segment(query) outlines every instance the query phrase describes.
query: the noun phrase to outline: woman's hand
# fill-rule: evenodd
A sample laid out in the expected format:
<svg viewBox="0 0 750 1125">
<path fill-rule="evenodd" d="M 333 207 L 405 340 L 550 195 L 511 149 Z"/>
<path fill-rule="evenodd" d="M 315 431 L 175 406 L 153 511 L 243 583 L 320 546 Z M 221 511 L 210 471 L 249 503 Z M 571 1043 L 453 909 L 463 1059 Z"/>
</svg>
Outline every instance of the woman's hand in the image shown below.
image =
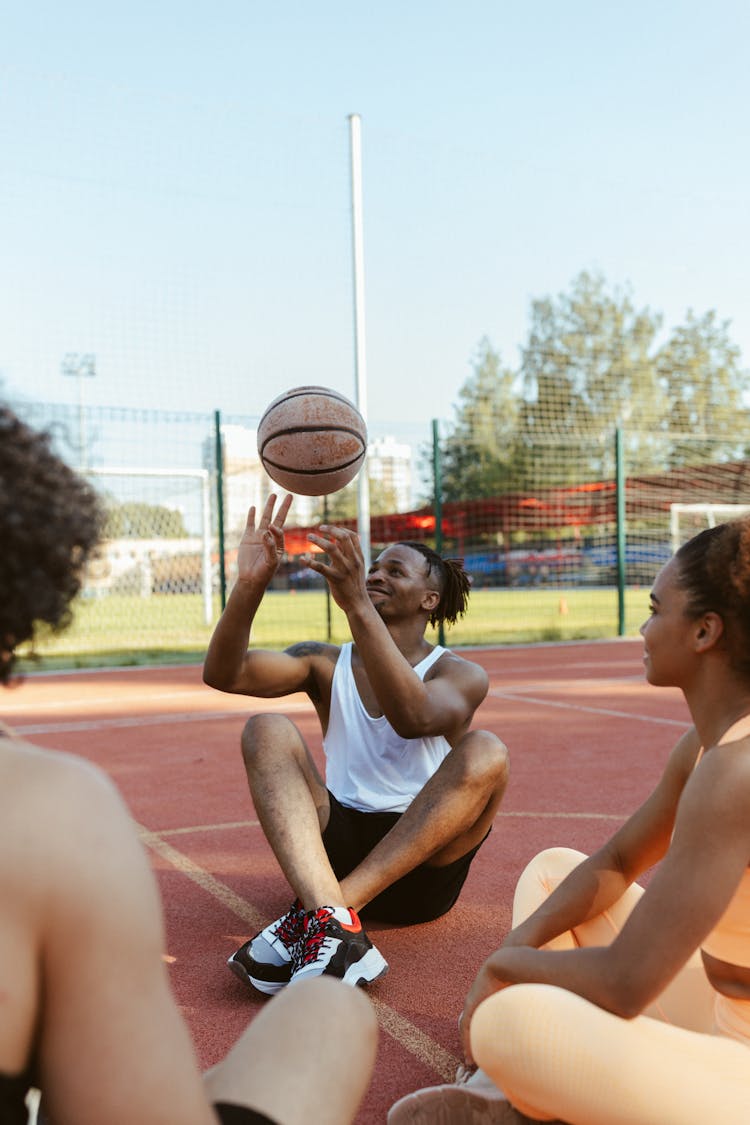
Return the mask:
<svg viewBox="0 0 750 1125">
<path fill-rule="evenodd" d="M 497 974 L 492 967 L 492 956 L 484 964 L 479 971 L 469 991 L 463 1010 L 459 1019 L 459 1027 L 465 1060 L 471 1066 L 475 1065 L 471 1051 L 470 1036 L 471 1022 L 476 1008 L 488 997 L 504 988 L 508 982 L 504 982 Z"/>
</svg>

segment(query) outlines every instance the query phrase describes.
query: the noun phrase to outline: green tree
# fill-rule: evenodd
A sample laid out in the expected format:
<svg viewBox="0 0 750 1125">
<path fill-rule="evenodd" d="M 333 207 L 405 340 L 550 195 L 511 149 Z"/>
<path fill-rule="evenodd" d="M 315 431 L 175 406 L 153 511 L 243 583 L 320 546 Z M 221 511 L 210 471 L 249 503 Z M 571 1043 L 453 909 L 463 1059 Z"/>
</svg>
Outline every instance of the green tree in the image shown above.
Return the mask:
<svg viewBox="0 0 750 1125">
<path fill-rule="evenodd" d="M 713 460 L 718 443 L 733 456 L 743 457 L 747 450 L 747 436 L 750 425 L 750 413 L 743 401 L 750 383 L 748 372 L 740 368 L 741 350 L 729 340 L 729 322 L 719 320 L 714 309 L 699 317 L 689 309 L 685 325 L 675 328 L 656 356 L 656 365 L 670 408 L 663 421 L 663 428 L 673 437 L 669 459 L 672 466 L 690 461 Z"/>
<path fill-rule="evenodd" d="M 533 301 L 530 328 L 521 363 L 524 397 L 520 428 L 528 476 L 541 460 L 560 460 L 561 477 L 570 480 L 602 472 L 602 456 L 609 457 L 612 433 L 618 425 L 637 419 L 637 425 L 650 435 L 654 420 L 662 418 L 666 410 L 666 398 L 651 351 L 662 319 L 648 308 L 636 310 L 629 292 L 608 292 L 603 276 L 582 272 L 574 279 L 570 291 Z M 634 467 L 642 472 L 661 460 L 649 437 L 634 452 Z M 578 457 L 563 456 L 572 443 L 578 446 Z"/>
<path fill-rule="evenodd" d="M 473 364 L 473 372 L 460 391 L 455 421 L 441 444 L 441 473 L 444 500 L 454 500 L 495 496 L 510 490 L 517 484 L 518 432 L 520 405 L 516 374 L 502 364 L 501 358 L 485 336 L 480 342 Z"/>
<path fill-rule="evenodd" d="M 105 534 L 105 538 L 183 538 L 188 536 L 182 512 L 160 505 L 153 505 L 143 502 L 129 502 L 119 503 L 110 498 L 109 501 Z"/>
<path fill-rule="evenodd" d="M 649 308 L 637 308 L 629 290 L 611 290 L 601 275 L 584 272 L 575 277 L 566 292 L 533 300 L 529 330 L 518 373 L 506 368 L 486 338 L 479 343 L 472 374 L 460 390 L 456 418 L 441 444 L 441 470 L 446 500 L 474 499 L 520 490 L 532 497 L 535 490 L 613 479 L 614 471 L 614 432 L 621 427 L 628 475 L 658 472 L 672 465 L 748 456 L 750 373 L 740 367 L 740 351 L 729 339 L 729 326 L 712 311 L 701 316 L 688 311 L 686 323 L 673 330 L 663 345 L 657 344 L 663 317 Z"/>
</svg>

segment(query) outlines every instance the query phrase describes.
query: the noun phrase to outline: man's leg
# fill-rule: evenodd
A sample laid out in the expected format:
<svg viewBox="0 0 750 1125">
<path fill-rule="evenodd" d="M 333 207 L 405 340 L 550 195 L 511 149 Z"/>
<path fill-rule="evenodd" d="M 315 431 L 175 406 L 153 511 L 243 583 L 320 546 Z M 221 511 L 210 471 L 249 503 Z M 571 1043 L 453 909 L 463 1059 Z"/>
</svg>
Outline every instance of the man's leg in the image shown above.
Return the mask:
<svg viewBox="0 0 750 1125">
<path fill-rule="evenodd" d="M 358 911 L 386 888 L 421 864 L 444 867 L 465 855 L 482 841 L 491 827 L 506 788 L 509 775 L 509 757 L 506 746 L 489 731 L 470 731 L 451 751 L 396 824 L 353 871 L 341 880 L 340 888 L 347 904 Z"/>
<path fill-rule="evenodd" d="M 249 720 L 243 732 L 242 748 L 249 785 L 259 820 L 281 868 L 299 899 L 288 912 L 241 946 L 229 959 L 229 967 L 244 982 L 271 996 L 289 983 L 324 974 L 337 977 L 349 984 L 370 983 L 387 971 L 387 963 L 366 935 L 356 914 L 349 909 L 321 839 L 330 814 L 329 794 L 296 727 L 284 716 L 262 715 Z"/>
<path fill-rule="evenodd" d="M 262 828 L 285 876 L 307 911 L 319 905 L 347 906 L 339 883 L 334 874 L 322 843 L 322 833 L 328 821 L 329 809 L 328 793 L 309 752 L 295 725 L 286 717 L 278 715 L 257 715 L 248 720 L 242 734 L 242 752 L 251 795 Z"/>
</svg>

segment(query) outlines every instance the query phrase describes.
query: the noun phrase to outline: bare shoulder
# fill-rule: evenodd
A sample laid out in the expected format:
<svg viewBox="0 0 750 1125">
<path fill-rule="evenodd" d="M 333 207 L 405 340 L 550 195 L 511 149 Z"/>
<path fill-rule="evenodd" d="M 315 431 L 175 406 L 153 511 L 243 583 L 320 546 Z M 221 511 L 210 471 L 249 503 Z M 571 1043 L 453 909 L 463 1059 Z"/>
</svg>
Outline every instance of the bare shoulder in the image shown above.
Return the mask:
<svg viewBox="0 0 750 1125">
<path fill-rule="evenodd" d="M 103 771 L 79 757 L 60 751 L 48 750 L 18 738 L 3 741 L 0 756 L 0 778 L 5 792 L 13 792 L 14 798 L 12 805 L 6 812 L 11 816 L 14 809 L 23 808 L 31 812 L 41 813 L 46 810 L 56 818 L 74 819 L 83 806 L 92 817 L 103 802 L 110 813 L 113 805 L 124 811 L 124 807 L 115 786 Z"/>
<path fill-rule="evenodd" d="M 335 666 L 340 650 L 339 646 L 316 641 L 306 640 L 291 645 L 285 651 L 291 656 L 311 659 L 319 662 L 323 665 Z"/>
<path fill-rule="evenodd" d="M 489 685 L 489 677 L 484 667 L 475 661 L 466 658 L 447 648 L 428 671 L 425 677 L 425 681 L 438 678 L 448 678 L 473 693 L 480 694 L 482 698 L 486 695 Z"/>
<path fill-rule="evenodd" d="M 714 841 L 728 838 L 746 848 L 750 848 L 750 819 L 746 816 L 750 801 L 750 738 L 746 737 L 737 741 L 713 747 L 703 755 L 685 787 L 680 810 L 680 824 L 691 824 Z"/>
<path fill-rule="evenodd" d="M 701 753 L 701 743 L 700 738 L 694 726 L 691 726 L 680 738 L 671 751 L 667 763 L 667 770 L 679 775 L 685 780 L 692 774 Z"/>
<path fill-rule="evenodd" d="M 286 654 L 306 662 L 307 666 L 307 674 L 305 689 L 309 697 L 317 707 L 325 705 L 325 701 L 329 698 L 335 667 L 341 650 L 339 646 L 316 641 L 307 640 L 294 644 L 285 650 Z"/>
<path fill-rule="evenodd" d="M 18 854 L 24 857 L 24 876 L 19 880 L 30 888 L 46 885 L 54 887 L 61 874 L 68 882 L 72 864 L 83 858 L 89 867 L 92 861 L 122 847 L 138 846 L 133 824 L 121 797 L 110 779 L 97 767 L 66 753 L 46 750 L 18 739 L 4 740 L 0 763 L 0 792 L 12 795 L 12 800 L 3 801 L 0 840 L 13 841 Z M 13 877 L 7 869 L 4 876 Z"/>
<path fill-rule="evenodd" d="M 337 661 L 341 650 L 340 646 L 313 640 L 305 640 L 294 644 L 285 650 L 288 655 L 308 661 L 311 669 L 316 677 L 322 676 L 332 676 Z"/>
<path fill-rule="evenodd" d="M 711 786 L 729 800 L 741 802 L 746 808 L 750 789 L 750 736 L 745 736 L 735 741 L 719 744 L 713 747 L 703 756 L 695 773 L 697 782 Z"/>
<path fill-rule="evenodd" d="M 488 680 L 488 674 L 482 665 L 476 661 L 465 657 L 452 649 L 446 648 L 435 663 L 430 671 L 436 671 L 462 674 L 476 676 Z"/>
</svg>

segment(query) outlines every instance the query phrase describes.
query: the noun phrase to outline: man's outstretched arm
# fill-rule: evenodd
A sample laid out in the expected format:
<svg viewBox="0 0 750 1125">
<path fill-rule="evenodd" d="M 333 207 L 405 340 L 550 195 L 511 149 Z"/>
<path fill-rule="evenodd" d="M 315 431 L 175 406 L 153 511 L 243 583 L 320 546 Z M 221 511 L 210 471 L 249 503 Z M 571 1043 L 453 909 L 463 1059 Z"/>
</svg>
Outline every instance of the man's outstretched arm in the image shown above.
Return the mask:
<svg viewBox="0 0 750 1125">
<path fill-rule="evenodd" d="M 304 688 L 309 676 L 309 664 L 297 656 L 270 650 L 248 650 L 253 622 L 268 586 L 278 568 L 284 549 L 283 527 L 293 498 L 287 494 L 274 517 L 277 496 L 271 493 L 256 526 L 256 510 L 253 505 L 249 510 L 246 526 L 238 550 L 238 577 L 210 641 L 203 667 L 203 681 L 210 686 L 227 692 L 264 697 L 284 695 Z"/>
</svg>

